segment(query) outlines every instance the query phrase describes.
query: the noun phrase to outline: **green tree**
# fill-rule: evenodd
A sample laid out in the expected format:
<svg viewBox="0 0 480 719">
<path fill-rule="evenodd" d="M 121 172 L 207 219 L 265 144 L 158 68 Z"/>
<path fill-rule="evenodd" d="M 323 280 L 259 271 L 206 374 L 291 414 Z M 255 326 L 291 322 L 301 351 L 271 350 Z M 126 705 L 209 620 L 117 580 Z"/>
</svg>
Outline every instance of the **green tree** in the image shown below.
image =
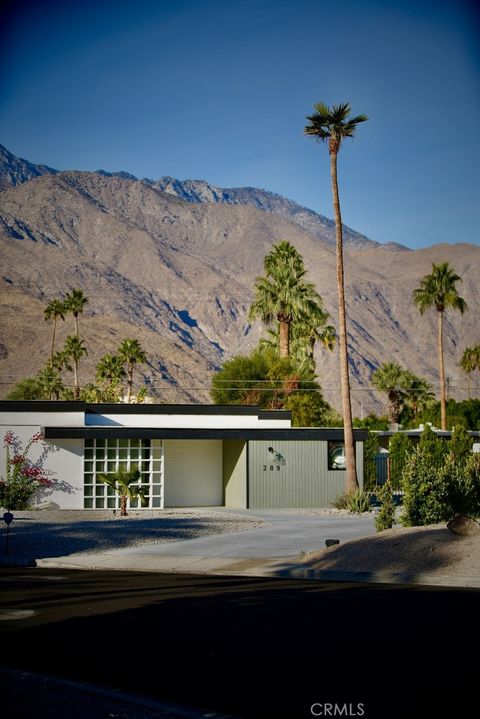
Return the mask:
<svg viewBox="0 0 480 719">
<path fill-rule="evenodd" d="M 466 347 L 459 364 L 462 369 L 468 376 L 468 399 L 471 399 L 471 376 L 474 371 L 480 371 L 480 345 L 476 345 L 471 347 Z"/>
<path fill-rule="evenodd" d="M 445 431 L 447 427 L 446 402 L 445 366 L 444 359 L 444 342 L 443 338 L 444 328 L 444 314 L 447 309 L 458 310 L 463 314 L 468 308 L 467 303 L 458 293 L 456 285 L 462 279 L 447 262 L 438 265 L 432 264 L 432 272 L 424 277 L 421 281 L 420 286 L 413 291 L 413 300 L 421 314 L 432 307 L 436 308 L 438 321 L 437 340 L 437 346 L 439 367 L 441 414 L 441 429 Z"/>
<path fill-rule="evenodd" d="M 88 302 L 88 298 L 84 294 L 82 289 L 74 289 L 66 295 L 64 306 L 67 311 L 73 314 L 75 322 L 75 334 L 77 338 L 79 337 L 78 320 L 78 315 L 82 313 L 84 305 Z"/>
<path fill-rule="evenodd" d="M 406 372 L 399 364 L 391 362 L 385 362 L 372 375 L 371 380 L 373 385 L 380 391 L 386 394 L 388 399 L 387 411 L 387 415 L 389 423 L 394 424 L 398 423 L 403 400 L 405 399 Z"/>
<path fill-rule="evenodd" d="M 44 310 L 44 315 L 45 321 L 53 320 L 53 325 L 50 356 L 50 361 L 53 362 L 57 320 L 59 319 L 65 320 L 66 309 L 65 302 L 58 299 L 52 299 Z"/>
<path fill-rule="evenodd" d="M 97 474 L 97 479 L 103 482 L 113 489 L 120 496 L 120 502 L 121 516 L 127 516 L 127 500 L 130 499 L 131 501 L 140 498 L 143 507 L 146 501 L 142 490 L 139 485 L 140 477 L 140 471 L 136 465 L 129 470 L 120 465 L 119 468 L 114 472 L 106 474 Z"/>
<path fill-rule="evenodd" d="M 147 359 L 146 355 L 141 346 L 138 340 L 125 338 L 118 349 L 118 354 L 122 362 L 127 365 L 127 403 L 131 402 L 133 382 L 133 373 L 137 364 L 145 363 Z"/>
<path fill-rule="evenodd" d="M 407 409 L 414 424 L 415 424 L 420 413 L 429 407 L 435 400 L 435 396 L 429 383 L 424 379 L 416 376 L 408 371 L 406 371 L 404 381 L 404 408 Z M 411 418 L 406 418 L 407 422 Z"/>
<path fill-rule="evenodd" d="M 346 491 L 355 491 L 358 487 L 353 432 L 348 355 L 346 316 L 344 270 L 343 249 L 343 232 L 338 185 L 337 158 L 342 142 L 345 138 L 354 136 L 357 125 L 369 119 L 365 114 L 350 118 L 351 110 L 349 103 L 335 105 L 331 108 L 323 103 L 314 104 L 315 113 L 306 118 L 309 124 L 303 129 L 306 135 L 314 138 L 320 142 L 328 142 L 331 180 L 336 232 L 336 264 L 339 320 L 339 340 L 343 414 L 344 424 L 344 434 L 346 461 Z"/>
<path fill-rule="evenodd" d="M 74 399 L 79 399 L 80 393 L 78 370 L 79 361 L 84 356 L 89 354 L 82 340 L 78 336 L 72 335 L 66 338 L 64 346 L 64 352 L 66 356 L 71 359 L 73 363 L 74 381 L 74 394 L 73 392 Z"/>
<path fill-rule="evenodd" d="M 117 355 L 105 354 L 96 365 L 96 379 L 100 381 L 106 381 L 110 385 L 115 382 L 118 382 L 126 376 L 122 358 Z"/>
<path fill-rule="evenodd" d="M 38 381 L 37 377 L 27 377 L 18 381 L 8 393 L 6 397 L 7 400 L 18 401 L 40 400 L 45 399 L 44 392 Z"/>
<path fill-rule="evenodd" d="M 305 281 L 306 271 L 300 254 L 290 243 L 283 241 L 275 246 L 264 261 L 265 275 L 256 279 L 254 288 L 255 296 L 249 312 L 249 320 L 260 319 L 269 326 L 274 320 L 278 321 L 279 339 L 279 357 L 284 358 L 290 357 L 290 333 L 292 324 L 306 317 L 310 317 L 322 307 L 322 301 L 313 284 Z"/>
<path fill-rule="evenodd" d="M 59 371 L 54 366 L 50 360 L 37 374 L 36 379 L 43 394 L 46 398 L 51 399 L 59 400 L 65 388 Z"/>
</svg>

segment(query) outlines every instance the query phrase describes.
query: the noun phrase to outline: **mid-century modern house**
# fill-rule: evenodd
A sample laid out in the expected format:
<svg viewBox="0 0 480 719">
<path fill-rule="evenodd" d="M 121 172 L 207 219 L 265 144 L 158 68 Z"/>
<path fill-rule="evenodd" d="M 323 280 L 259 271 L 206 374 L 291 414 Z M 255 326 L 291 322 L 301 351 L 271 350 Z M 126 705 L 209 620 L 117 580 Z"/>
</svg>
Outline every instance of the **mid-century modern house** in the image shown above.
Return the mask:
<svg viewBox="0 0 480 719">
<path fill-rule="evenodd" d="M 265 411 L 255 407 L 240 406 L 137 404 L 87 404 L 80 402 L 0 401 L 0 420 L 2 439 L 9 430 L 19 437 L 23 447 L 36 432 L 43 432 L 47 449 L 42 465 L 51 472 L 54 483 L 37 501 L 48 500 L 63 509 L 116 509 L 119 502 L 113 490 L 97 478 L 97 474 L 115 472 L 120 467 L 141 469 L 141 486 L 146 498 L 146 510 L 173 507 L 224 506 L 234 508 L 297 508 L 328 507 L 334 498 L 344 491 L 345 467 L 342 428 L 292 428 L 290 412 L 284 411 Z M 363 430 L 354 430 L 359 483 L 363 485 L 363 444 L 368 434 Z M 38 445 L 32 445 L 30 456 L 35 459 L 41 449 Z M 2 457 L 0 471 L 3 476 Z"/>
</svg>

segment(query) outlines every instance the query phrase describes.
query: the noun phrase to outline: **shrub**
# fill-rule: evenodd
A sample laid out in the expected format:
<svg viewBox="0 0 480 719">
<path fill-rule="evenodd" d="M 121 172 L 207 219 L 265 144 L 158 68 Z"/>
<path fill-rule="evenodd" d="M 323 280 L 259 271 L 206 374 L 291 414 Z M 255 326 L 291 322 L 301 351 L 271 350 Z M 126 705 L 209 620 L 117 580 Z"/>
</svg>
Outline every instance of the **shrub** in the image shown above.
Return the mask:
<svg viewBox="0 0 480 719">
<path fill-rule="evenodd" d="M 383 486 L 377 490 L 377 496 L 381 503 L 381 508 L 375 518 L 375 525 L 378 532 L 391 528 L 395 522 L 395 504 L 393 498 L 393 488 L 391 482 L 387 481 Z"/>
<path fill-rule="evenodd" d="M 391 438 L 389 444 L 390 479 L 394 488 L 400 488 L 402 485 L 402 478 L 406 462 L 409 455 L 413 450 L 413 445 L 410 439 L 403 433 L 396 433 Z"/>
<path fill-rule="evenodd" d="M 443 521 L 448 513 L 448 496 L 447 485 L 439 475 L 439 464 L 434 461 L 436 449 L 420 443 L 407 459 L 402 480 L 404 493 L 403 504 L 402 523 L 407 526 L 420 526 Z"/>
<path fill-rule="evenodd" d="M 371 499 L 371 492 L 361 488 L 354 491 L 345 492 L 337 497 L 332 503 L 333 506 L 338 509 L 346 509 L 352 513 L 359 514 L 369 511 Z"/>
<path fill-rule="evenodd" d="M 472 517 L 480 517 L 480 454 L 471 454 L 463 461 L 459 461 L 454 453 L 450 453 L 443 467 L 439 469 L 439 481 L 443 481 L 447 487 L 447 498 L 448 504 L 446 520 L 450 519 L 456 514 L 461 514 Z"/>
<path fill-rule="evenodd" d="M 368 431 L 368 437 L 364 444 L 364 488 L 372 491 L 375 489 L 377 481 L 377 470 L 375 458 L 378 452 L 378 437 L 370 431 Z"/>
<path fill-rule="evenodd" d="M 19 439 L 13 432 L 9 431 L 4 435 L 5 461 L 5 478 L 0 479 L 0 505 L 9 511 L 14 510 L 24 510 L 29 508 L 30 501 L 38 488 L 52 485 L 52 481 L 42 466 L 42 458 L 34 463 L 27 456 L 32 444 L 43 440 L 43 435 L 39 433 L 35 434 L 27 443 L 23 450 Z"/>
</svg>

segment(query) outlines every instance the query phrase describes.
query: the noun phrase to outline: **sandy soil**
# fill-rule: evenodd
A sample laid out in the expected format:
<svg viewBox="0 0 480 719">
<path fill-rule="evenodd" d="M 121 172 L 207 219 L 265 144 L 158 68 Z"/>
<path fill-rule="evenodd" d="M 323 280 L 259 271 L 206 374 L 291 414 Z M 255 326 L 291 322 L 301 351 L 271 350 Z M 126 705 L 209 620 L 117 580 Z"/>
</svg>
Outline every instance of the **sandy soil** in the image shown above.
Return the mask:
<svg viewBox="0 0 480 719">
<path fill-rule="evenodd" d="M 395 527 L 372 536 L 348 542 L 320 551 L 307 554 L 304 558 L 306 567 L 326 570 L 421 574 L 472 577 L 480 577 L 480 535 L 466 537 L 453 534 L 443 523 L 424 527 Z"/>
</svg>

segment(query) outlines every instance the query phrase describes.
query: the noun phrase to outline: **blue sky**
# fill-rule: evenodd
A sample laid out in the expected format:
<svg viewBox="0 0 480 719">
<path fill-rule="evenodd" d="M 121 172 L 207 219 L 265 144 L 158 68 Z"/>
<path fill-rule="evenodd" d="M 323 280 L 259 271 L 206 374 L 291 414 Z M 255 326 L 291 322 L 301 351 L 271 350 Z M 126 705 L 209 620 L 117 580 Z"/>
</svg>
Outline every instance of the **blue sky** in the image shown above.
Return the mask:
<svg viewBox="0 0 480 719">
<path fill-rule="evenodd" d="M 312 112 L 314 102 L 351 102 L 353 114 L 366 113 L 370 120 L 359 127 L 356 140 L 345 142 L 339 158 L 343 219 L 349 226 L 380 242 L 397 241 L 415 249 L 441 242 L 468 242 L 480 245 L 478 221 L 480 142 L 480 72 L 479 27 L 473 4 L 464 0 L 447 1 L 329 0 L 127 0 L 39 1 L 13 0 L 2 22 L 0 90 L 0 143 L 19 156 L 60 169 L 119 170 L 154 179 L 164 175 L 205 180 L 224 187 L 249 185 L 275 191 L 332 218 L 327 148 L 303 136 L 306 115 Z"/>
</svg>

